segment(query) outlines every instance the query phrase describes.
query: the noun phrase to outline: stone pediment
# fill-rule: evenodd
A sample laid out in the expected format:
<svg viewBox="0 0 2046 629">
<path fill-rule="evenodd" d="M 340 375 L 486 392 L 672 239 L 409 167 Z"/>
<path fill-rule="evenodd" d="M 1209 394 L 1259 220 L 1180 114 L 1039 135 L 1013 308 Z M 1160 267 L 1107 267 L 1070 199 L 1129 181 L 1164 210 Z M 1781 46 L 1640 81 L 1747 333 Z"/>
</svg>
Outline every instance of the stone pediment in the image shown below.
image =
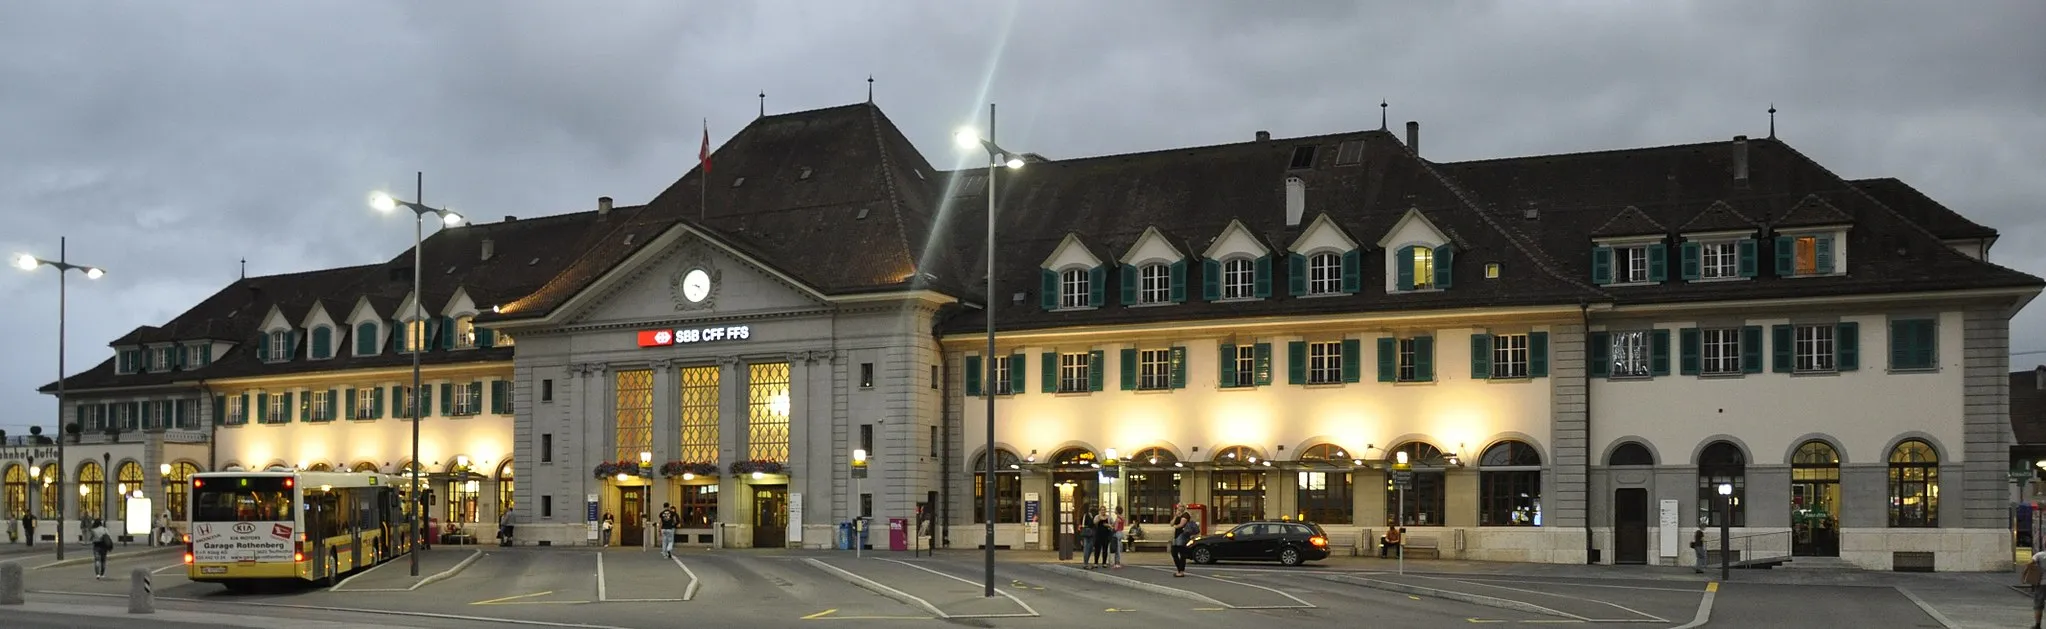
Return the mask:
<svg viewBox="0 0 2046 629">
<path fill-rule="evenodd" d="M 817 307 L 824 303 L 786 277 L 695 234 L 686 234 L 632 271 L 618 278 L 618 285 L 602 289 L 601 297 L 567 320 L 575 324 L 630 323 L 737 314 L 773 312 Z"/>
</svg>

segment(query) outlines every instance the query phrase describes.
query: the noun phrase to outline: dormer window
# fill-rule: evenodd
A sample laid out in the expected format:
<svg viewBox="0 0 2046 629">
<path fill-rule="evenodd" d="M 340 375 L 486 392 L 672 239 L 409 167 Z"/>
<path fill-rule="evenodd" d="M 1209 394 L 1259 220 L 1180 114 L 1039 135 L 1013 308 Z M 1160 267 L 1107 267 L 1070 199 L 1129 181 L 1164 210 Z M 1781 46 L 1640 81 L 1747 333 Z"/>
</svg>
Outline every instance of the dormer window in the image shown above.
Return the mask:
<svg viewBox="0 0 2046 629">
<path fill-rule="evenodd" d="M 331 327 L 322 325 L 313 328 L 310 341 L 310 358 L 317 360 L 323 360 L 333 357 L 333 331 Z"/>
<path fill-rule="evenodd" d="M 1060 273 L 1060 281 L 1058 293 L 1058 306 L 1062 309 L 1089 307 L 1091 290 L 1090 273 L 1085 269 L 1068 269 Z"/>
<path fill-rule="evenodd" d="M 1335 253 L 1319 253 L 1308 257 L 1308 269 L 1309 273 L 1308 288 L 1308 295 L 1341 294 L 1343 286 L 1342 257 Z"/>
<path fill-rule="evenodd" d="M 1698 244 L 1700 259 L 1698 278 L 1703 279 L 1719 279 L 1739 277 L 1737 259 L 1736 242 L 1708 242 Z"/>
<path fill-rule="evenodd" d="M 470 349 L 476 347 L 477 336 L 473 321 L 473 316 L 462 316 L 455 319 L 455 349 Z"/>
<path fill-rule="evenodd" d="M 152 358 L 152 371 L 159 372 L 165 372 L 171 370 L 173 363 L 174 347 L 167 347 L 163 348 L 158 348 L 150 351 Z"/>
<path fill-rule="evenodd" d="M 269 332 L 268 348 L 269 352 L 267 360 L 274 362 L 279 362 L 289 360 L 292 333 L 286 329 Z"/>
<path fill-rule="evenodd" d="M 1139 278 L 1139 303 L 1147 305 L 1171 303 L 1171 279 L 1170 266 L 1162 263 L 1151 263 L 1143 266 L 1137 271 Z"/>
<path fill-rule="evenodd" d="M 1221 299 L 1249 299 L 1254 297 L 1255 279 L 1254 260 L 1247 258 L 1235 258 L 1222 262 L 1221 289 Z"/>
<path fill-rule="evenodd" d="M 1775 266 L 1779 277 L 1790 277 L 1834 274 L 1836 269 L 1835 254 L 1836 237 L 1831 234 L 1803 234 L 1799 235 L 1783 235 L 1776 238 Z"/>
<path fill-rule="evenodd" d="M 411 352 L 418 352 L 424 345 L 428 336 L 427 324 L 426 320 L 413 320 L 404 323 L 405 332 L 403 340 L 402 351 Z"/>
<path fill-rule="evenodd" d="M 1623 242 L 1597 246 L 1593 253 L 1593 281 L 1599 285 L 1618 285 L 1660 283 L 1666 280 L 1666 246 L 1658 242 Z"/>
<path fill-rule="evenodd" d="M 1394 263 L 1398 290 L 1406 291 L 1436 289 L 1445 289 L 1450 287 L 1452 257 L 1453 253 L 1448 245 L 1433 247 L 1422 245 L 1413 245 L 1399 248 L 1396 252 L 1397 257 Z"/>
<path fill-rule="evenodd" d="M 379 349 L 377 324 L 373 322 L 364 322 L 357 325 L 355 355 L 360 356 L 377 355 Z"/>
<path fill-rule="evenodd" d="M 514 346 L 514 340 L 512 336 L 503 332 L 495 332 L 493 339 L 493 347 L 510 347 Z"/>
</svg>

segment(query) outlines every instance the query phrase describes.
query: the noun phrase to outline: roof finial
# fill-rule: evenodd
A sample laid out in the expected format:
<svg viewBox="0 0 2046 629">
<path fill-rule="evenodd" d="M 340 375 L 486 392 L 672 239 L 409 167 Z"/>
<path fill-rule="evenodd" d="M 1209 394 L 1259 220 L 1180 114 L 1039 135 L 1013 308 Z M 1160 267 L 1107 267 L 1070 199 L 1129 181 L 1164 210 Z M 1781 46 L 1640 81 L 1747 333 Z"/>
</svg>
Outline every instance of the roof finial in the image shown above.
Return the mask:
<svg viewBox="0 0 2046 629">
<path fill-rule="evenodd" d="M 763 91 L 758 94 L 759 102 L 759 117 L 764 117 L 765 92 Z"/>
<path fill-rule="evenodd" d="M 873 104 L 874 94 L 874 78 L 871 73 L 867 79 L 867 101 L 869 104 Z"/>
<path fill-rule="evenodd" d="M 1768 110 L 1769 118 L 1769 139 L 1776 139 L 1776 129 L 1775 120 L 1777 109 L 1772 102 Z"/>
<path fill-rule="evenodd" d="M 1382 99 L 1380 104 L 1381 110 L 1381 126 L 1380 130 L 1383 131 L 1388 129 L 1387 114 L 1388 103 Z"/>
<path fill-rule="evenodd" d="M 241 279 L 246 279 L 246 259 L 242 258 L 240 261 L 240 271 L 239 271 Z"/>
</svg>

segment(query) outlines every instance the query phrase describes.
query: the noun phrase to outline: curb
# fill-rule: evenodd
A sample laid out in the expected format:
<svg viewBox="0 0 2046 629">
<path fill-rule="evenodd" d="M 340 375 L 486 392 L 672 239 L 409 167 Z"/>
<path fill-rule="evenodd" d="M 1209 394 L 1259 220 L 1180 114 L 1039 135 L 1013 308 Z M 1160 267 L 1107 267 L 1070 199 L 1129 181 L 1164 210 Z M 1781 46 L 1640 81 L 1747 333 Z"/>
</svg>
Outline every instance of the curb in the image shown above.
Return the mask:
<svg viewBox="0 0 2046 629">
<path fill-rule="evenodd" d="M 1325 580 L 1412 595 L 1425 596 L 1469 603 L 1484 606 L 1582 621 L 1584 618 L 1549 608 L 1520 601 L 1455 591 L 1345 575 L 1319 575 Z"/>
<path fill-rule="evenodd" d="M 945 619 L 950 617 L 926 600 L 879 583 L 814 558 L 804 558 L 803 561 L 838 576 L 852 584 L 906 604 L 921 608 L 937 618 Z"/>
<path fill-rule="evenodd" d="M 168 546 L 151 549 L 108 554 L 108 561 L 118 559 L 166 553 L 181 550 L 183 546 Z M 40 569 L 85 564 L 90 563 L 93 559 L 90 555 L 90 549 L 87 547 L 85 556 L 61 560 L 35 566 L 30 569 Z"/>
<path fill-rule="evenodd" d="M 412 591 L 429 584 L 454 576 L 479 559 L 484 552 L 480 550 L 472 550 L 472 554 L 453 567 L 445 571 L 424 577 L 419 582 L 404 588 L 375 588 L 334 590 L 346 584 L 346 580 L 327 590 L 330 592 L 338 591 L 343 593 L 364 592 L 391 592 Z M 394 557 L 391 562 L 398 561 Z M 391 565 L 387 563 L 382 565 Z"/>
<path fill-rule="evenodd" d="M 1147 582 L 1054 564 L 1032 564 L 1037 568 L 1050 572 L 1084 579 L 1130 587 L 1163 595 L 1187 599 L 1223 608 L 1235 608 L 1220 601 L 1195 592 L 1154 584 Z"/>
</svg>

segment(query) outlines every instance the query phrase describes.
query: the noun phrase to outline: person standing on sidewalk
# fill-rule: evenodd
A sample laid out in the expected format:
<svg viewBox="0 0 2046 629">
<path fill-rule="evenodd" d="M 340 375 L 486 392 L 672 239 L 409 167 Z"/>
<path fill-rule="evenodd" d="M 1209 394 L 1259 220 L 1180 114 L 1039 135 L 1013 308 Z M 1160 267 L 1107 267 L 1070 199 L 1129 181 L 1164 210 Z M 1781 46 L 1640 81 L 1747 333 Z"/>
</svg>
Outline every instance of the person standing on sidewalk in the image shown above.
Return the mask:
<svg viewBox="0 0 2046 629">
<path fill-rule="evenodd" d="M 609 513 L 605 513 L 600 526 L 602 534 L 601 543 L 602 548 L 611 546 L 611 534 L 614 527 L 614 516 Z"/>
<path fill-rule="evenodd" d="M 1103 568 L 1109 568 L 1110 547 L 1114 542 L 1115 535 L 1112 519 L 1107 507 L 1103 506 L 1099 511 L 1094 530 L 1096 565 Z"/>
<path fill-rule="evenodd" d="M 96 581 L 105 579 L 107 558 L 114 545 L 113 540 L 109 532 L 105 527 L 104 520 L 95 520 L 88 535 L 91 540 L 93 557 L 93 568 Z"/>
<path fill-rule="evenodd" d="M 1187 558 L 1186 548 L 1196 533 L 1197 528 L 1189 512 L 1181 511 L 1172 521 L 1170 553 L 1175 566 L 1174 577 L 1184 577 Z"/>
<path fill-rule="evenodd" d="M 2046 611 L 2046 585 L 2042 585 L 2042 571 L 2046 571 L 2046 566 L 2042 566 L 2042 562 L 2046 562 L 2046 551 L 2042 551 L 2033 554 L 2023 571 L 2021 578 L 2022 582 L 2030 587 L 2034 617 L 2031 629 L 2041 629 L 2041 623 L 2042 611 Z"/>
<path fill-rule="evenodd" d="M 1700 528 L 1695 531 L 1691 546 L 1694 551 L 1695 558 L 1694 573 L 1703 574 L 1705 571 L 1707 560 L 1707 545 L 1704 528 Z"/>
<path fill-rule="evenodd" d="M 1113 553 L 1113 568 L 1118 569 L 1123 568 L 1123 552 L 1127 533 L 1128 521 L 1124 514 L 1124 507 L 1118 506 L 1115 510 L 1114 516 L 1112 521 L 1113 525 L 1112 549 Z"/>
<path fill-rule="evenodd" d="M 663 558 L 673 558 L 673 547 L 676 530 L 679 526 L 680 522 L 679 514 L 675 511 L 669 503 L 664 503 L 662 511 L 658 514 L 660 531 L 660 536 Z"/>
<path fill-rule="evenodd" d="M 1094 530 L 1097 516 L 1090 504 L 1090 508 L 1085 509 L 1081 520 L 1075 530 L 1075 536 L 1082 550 L 1083 568 L 1093 568 L 1092 560 L 1094 555 Z"/>
<path fill-rule="evenodd" d="M 21 524 L 24 535 L 24 542 L 26 546 L 32 547 L 35 539 L 35 532 L 36 520 L 31 514 L 24 512 L 21 518 Z"/>
</svg>

